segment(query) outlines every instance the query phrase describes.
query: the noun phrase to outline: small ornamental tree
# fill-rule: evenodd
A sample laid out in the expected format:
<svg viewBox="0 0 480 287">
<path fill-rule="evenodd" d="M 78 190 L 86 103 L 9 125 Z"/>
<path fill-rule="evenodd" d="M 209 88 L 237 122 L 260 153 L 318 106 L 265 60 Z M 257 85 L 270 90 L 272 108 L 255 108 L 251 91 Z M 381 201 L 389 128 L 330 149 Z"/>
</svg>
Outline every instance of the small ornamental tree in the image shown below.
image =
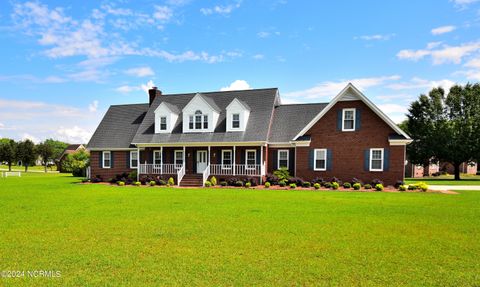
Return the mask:
<svg viewBox="0 0 480 287">
<path fill-rule="evenodd" d="M 67 172 L 71 172 L 74 176 L 85 176 L 85 169 L 88 167 L 89 163 L 89 155 L 86 151 L 82 150 L 80 150 L 72 154 L 69 154 L 62 163 L 62 169 Z"/>
</svg>

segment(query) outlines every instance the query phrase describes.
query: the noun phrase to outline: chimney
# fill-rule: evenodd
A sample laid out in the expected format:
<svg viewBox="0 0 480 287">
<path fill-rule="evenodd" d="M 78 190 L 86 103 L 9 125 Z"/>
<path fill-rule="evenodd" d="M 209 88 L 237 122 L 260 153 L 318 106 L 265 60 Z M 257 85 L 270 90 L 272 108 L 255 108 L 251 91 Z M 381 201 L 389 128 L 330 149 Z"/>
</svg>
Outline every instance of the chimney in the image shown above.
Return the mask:
<svg viewBox="0 0 480 287">
<path fill-rule="evenodd" d="M 149 104 L 150 106 L 153 102 L 156 96 L 161 96 L 162 94 L 161 90 L 157 90 L 159 89 L 157 87 L 153 87 L 148 91 L 149 93 Z"/>
</svg>

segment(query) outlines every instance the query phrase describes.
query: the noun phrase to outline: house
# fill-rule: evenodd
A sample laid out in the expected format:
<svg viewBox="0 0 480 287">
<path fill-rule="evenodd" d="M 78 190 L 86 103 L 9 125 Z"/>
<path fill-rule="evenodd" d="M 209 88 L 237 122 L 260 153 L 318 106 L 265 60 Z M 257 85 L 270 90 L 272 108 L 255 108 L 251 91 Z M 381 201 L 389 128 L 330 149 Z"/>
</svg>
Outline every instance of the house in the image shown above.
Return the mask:
<svg viewBox="0 0 480 287">
<path fill-rule="evenodd" d="M 321 177 L 327 179 L 335 176 L 347 182 L 357 177 L 366 183 L 378 178 L 390 186 L 404 177 L 405 147 L 412 139 L 352 84 L 348 84 L 330 103 L 296 104 L 282 104 L 278 88 L 166 95 L 156 88 L 149 90 L 149 103 L 111 106 L 87 145 L 91 155 L 91 175 L 106 180 L 124 172 L 138 171 L 139 177 L 150 175 L 172 176 L 179 185 L 200 185 L 212 175 L 220 179 L 252 177 L 262 182 L 266 175 L 282 167 L 288 168 L 291 175 L 308 180 Z"/>
<path fill-rule="evenodd" d="M 408 177 L 418 178 L 426 176 L 430 176 L 443 173 L 454 174 L 454 167 L 452 164 L 445 162 L 433 162 L 426 166 L 419 165 L 415 165 L 408 161 L 407 162 L 405 172 L 405 176 Z M 473 175 L 477 174 L 477 163 L 473 162 L 469 163 L 465 162 L 460 165 L 460 173 L 469 174 Z"/>
<path fill-rule="evenodd" d="M 63 172 L 62 169 L 62 164 L 66 157 L 70 154 L 72 154 L 81 150 L 86 150 L 85 146 L 82 144 L 71 144 L 67 146 L 58 159 L 56 160 L 57 168 L 58 171 Z"/>
</svg>

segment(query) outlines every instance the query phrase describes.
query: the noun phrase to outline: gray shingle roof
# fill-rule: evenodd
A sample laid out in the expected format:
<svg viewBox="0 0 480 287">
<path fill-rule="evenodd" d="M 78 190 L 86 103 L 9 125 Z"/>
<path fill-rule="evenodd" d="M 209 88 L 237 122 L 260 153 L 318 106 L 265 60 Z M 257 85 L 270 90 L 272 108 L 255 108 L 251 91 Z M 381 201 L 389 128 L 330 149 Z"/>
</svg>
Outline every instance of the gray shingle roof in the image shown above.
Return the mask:
<svg viewBox="0 0 480 287">
<path fill-rule="evenodd" d="M 176 106 L 167 102 L 163 103 L 173 112 L 177 114 L 180 114 L 181 113 L 180 109 Z"/>
<path fill-rule="evenodd" d="M 236 91 L 213 92 L 201 93 L 201 96 L 211 104 L 220 113 L 217 125 L 213 133 L 182 133 L 182 114 L 181 112 L 171 134 L 154 134 L 154 111 L 162 102 L 166 102 L 177 107 L 182 110 L 197 93 L 167 95 L 157 96 L 153 102 L 137 132 L 132 142 L 135 143 L 166 143 L 189 142 L 217 142 L 260 141 L 267 141 L 269 127 L 274 105 L 278 104 L 277 88 L 272 88 L 268 89 L 260 89 Z M 226 132 L 226 108 L 234 98 L 246 103 L 251 109 L 251 111 L 245 132 Z"/>
<path fill-rule="evenodd" d="M 138 128 L 142 122 L 147 111 L 150 105 L 146 104 L 132 104 L 130 105 L 114 105 L 110 107 L 89 142 L 87 147 L 90 149 L 99 148 L 97 149 L 106 148 L 126 148 L 130 147 L 133 139 Z"/>
<path fill-rule="evenodd" d="M 285 142 L 289 142 L 322 110 L 329 104 L 327 103 L 318 103 L 316 104 L 303 104 L 281 105 L 275 108 L 274 116 L 270 134 L 269 141 L 273 143 Z"/>
</svg>

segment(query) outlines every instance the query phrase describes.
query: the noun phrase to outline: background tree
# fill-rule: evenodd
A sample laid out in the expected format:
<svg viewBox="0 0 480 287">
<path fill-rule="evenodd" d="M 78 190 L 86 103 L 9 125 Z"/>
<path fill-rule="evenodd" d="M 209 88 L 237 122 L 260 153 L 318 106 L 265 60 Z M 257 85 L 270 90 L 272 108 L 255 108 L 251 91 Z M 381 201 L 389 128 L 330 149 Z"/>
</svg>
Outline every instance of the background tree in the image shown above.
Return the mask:
<svg viewBox="0 0 480 287">
<path fill-rule="evenodd" d="M 67 172 L 71 172 L 74 176 L 84 176 L 86 175 L 85 171 L 89 164 L 90 157 L 88 153 L 84 150 L 80 150 L 74 153 L 70 154 L 69 153 L 66 157 L 62 162 L 62 169 Z"/>
<path fill-rule="evenodd" d="M 54 160 L 58 160 L 63 153 L 66 148 L 69 144 L 64 142 L 52 139 L 47 139 L 43 142 L 51 146 L 53 152 L 52 159 Z"/>
<path fill-rule="evenodd" d="M 25 172 L 27 172 L 30 165 L 33 165 L 37 157 L 36 151 L 35 149 L 35 145 L 31 140 L 27 139 L 23 141 L 18 143 L 17 150 L 17 159 L 22 161 L 22 165 L 23 164 L 25 168 Z"/>
<path fill-rule="evenodd" d="M 54 160 L 54 148 L 48 140 L 47 140 L 43 142 L 39 144 L 38 143 L 36 150 L 38 155 L 40 156 L 42 160 L 42 164 L 45 168 L 45 172 L 47 172 L 47 168 L 48 164 Z"/>
<path fill-rule="evenodd" d="M 2 138 L 1 140 L 0 138 L 0 163 L 3 162 L 7 162 L 9 170 L 10 171 L 11 171 L 11 167 L 13 163 L 16 159 L 16 155 L 17 145 L 15 141 L 11 139 L 6 138 Z"/>
</svg>

